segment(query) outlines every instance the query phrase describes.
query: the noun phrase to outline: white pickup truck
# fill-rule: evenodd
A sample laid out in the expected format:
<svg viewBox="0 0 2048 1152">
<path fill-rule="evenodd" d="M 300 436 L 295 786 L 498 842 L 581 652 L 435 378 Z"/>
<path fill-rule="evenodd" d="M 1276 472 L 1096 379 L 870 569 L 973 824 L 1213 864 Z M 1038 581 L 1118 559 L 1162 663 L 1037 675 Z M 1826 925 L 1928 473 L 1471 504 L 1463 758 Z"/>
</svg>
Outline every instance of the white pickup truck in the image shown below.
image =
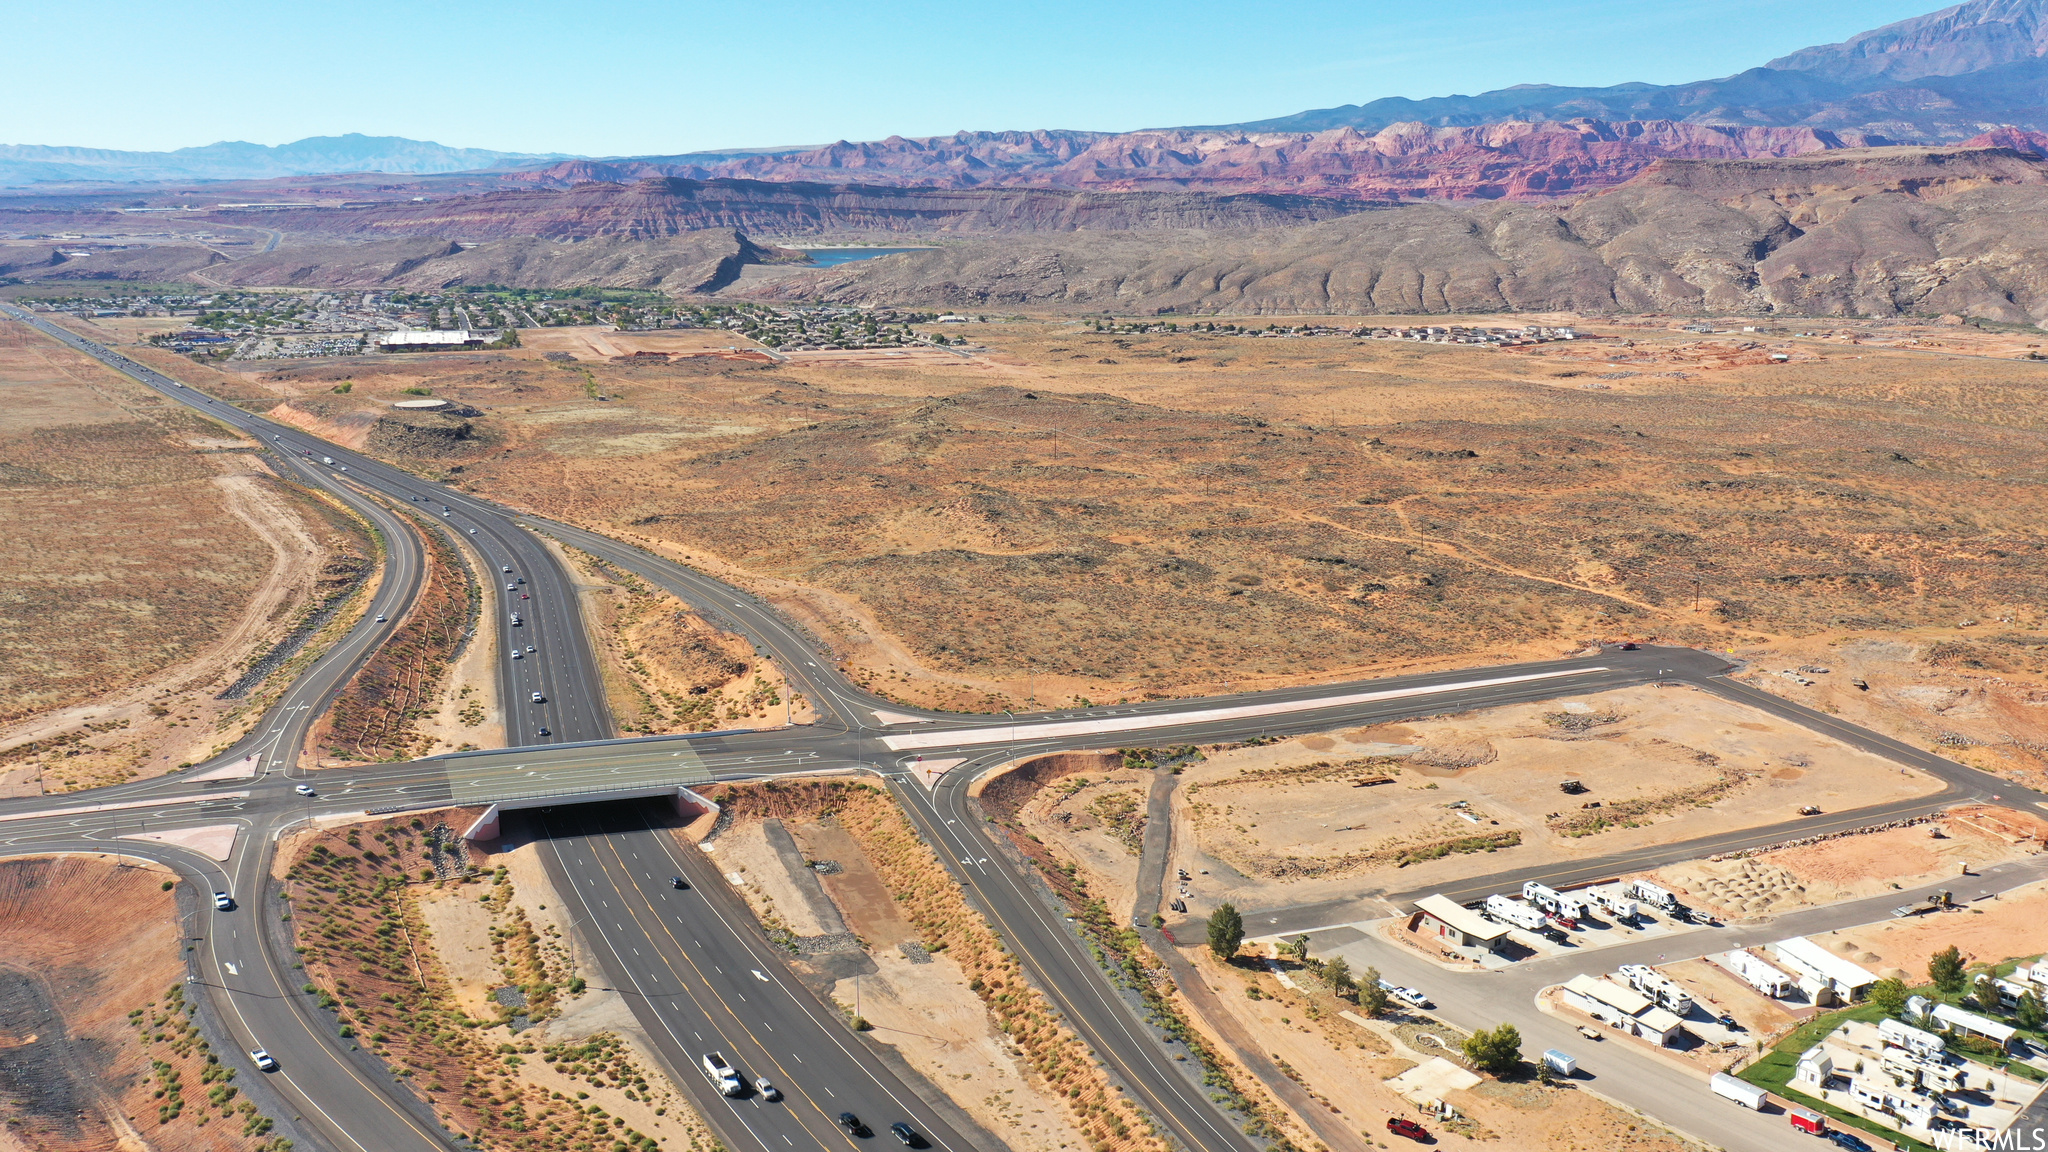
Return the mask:
<svg viewBox="0 0 2048 1152">
<path fill-rule="evenodd" d="M 712 1052 L 702 1056 L 701 1065 L 707 1077 L 724 1096 L 731 1097 L 739 1096 L 746 1090 L 737 1072 L 720 1053 Z"/>
</svg>

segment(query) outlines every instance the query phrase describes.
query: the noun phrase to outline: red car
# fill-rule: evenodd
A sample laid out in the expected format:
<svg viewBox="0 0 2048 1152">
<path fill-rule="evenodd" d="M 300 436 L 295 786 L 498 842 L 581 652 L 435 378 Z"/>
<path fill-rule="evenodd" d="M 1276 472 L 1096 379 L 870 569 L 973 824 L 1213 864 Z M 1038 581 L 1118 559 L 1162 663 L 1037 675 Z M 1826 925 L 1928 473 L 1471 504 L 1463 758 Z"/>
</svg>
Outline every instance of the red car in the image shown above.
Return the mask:
<svg viewBox="0 0 2048 1152">
<path fill-rule="evenodd" d="M 1398 1117 L 1389 1117 L 1386 1126 L 1389 1132 L 1419 1141 L 1429 1140 L 1429 1133 L 1424 1127 L 1414 1121 Z"/>
</svg>

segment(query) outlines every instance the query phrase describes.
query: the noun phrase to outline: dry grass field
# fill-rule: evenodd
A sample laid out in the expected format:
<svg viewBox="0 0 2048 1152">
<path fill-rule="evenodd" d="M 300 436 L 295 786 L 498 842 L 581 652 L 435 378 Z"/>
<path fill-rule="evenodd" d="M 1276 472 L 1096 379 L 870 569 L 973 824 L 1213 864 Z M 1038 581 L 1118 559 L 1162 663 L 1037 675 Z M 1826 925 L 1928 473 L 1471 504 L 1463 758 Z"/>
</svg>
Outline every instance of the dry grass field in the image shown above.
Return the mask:
<svg viewBox="0 0 2048 1152">
<path fill-rule="evenodd" d="M 239 437 L 18 324 L 0 324 L 0 524 L 0 689 L 0 788 L 62 788 L 121 780 L 203 756 L 219 743 L 239 702 L 215 700 L 248 656 L 275 642 L 335 556 L 368 547 L 351 523 L 332 508 L 279 483 Z"/>
<path fill-rule="evenodd" d="M 241 389 L 293 400 L 308 426 L 344 432 L 482 493 L 631 537 L 760 589 L 830 634 L 854 672 L 904 701 L 977 709 L 1269 686 L 1389 669 L 1558 653 L 1593 638 L 1654 636 L 1704 646 L 1763 649 L 1879 636 L 1934 652 L 1971 619 L 2014 677 L 2042 681 L 2037 569 L 2048 542 L 2041 491 L 2043 368 L 2032 363 L 1823 337 L 1696 335 L 1651 320 L 1590 327 L 1600 339 L 1517 354 L 1474 348 L 1328 338 L 1254 339 L 1190 332 L 1110 336 L 1068 320 L 1020 320 L 958 327 L 982 350 L 970 358 L 902 363 L 548 362 L 532 347 L 497 356 L 303 365 L 242 375 Z M 460 430 L 383 435 L 391 402 L 416 386 L 479 410 Z M 1747 362 L 1782 347 L 1789 362 Z"/>
</svg>

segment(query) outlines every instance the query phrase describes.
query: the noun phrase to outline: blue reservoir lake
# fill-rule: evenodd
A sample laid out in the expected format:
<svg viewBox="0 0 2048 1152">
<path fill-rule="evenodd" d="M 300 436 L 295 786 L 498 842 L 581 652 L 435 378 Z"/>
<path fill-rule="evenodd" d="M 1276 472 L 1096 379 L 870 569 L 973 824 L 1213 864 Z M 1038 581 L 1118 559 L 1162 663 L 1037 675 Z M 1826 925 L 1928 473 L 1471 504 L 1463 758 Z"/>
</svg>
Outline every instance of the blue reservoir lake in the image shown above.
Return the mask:
<svg viewBox="0 0 2048 1152">
<path fill-rule="evenodd" d="M 907 252 L 930 250 L 923 247 L 900 248 L 866 247 L 849 248 L 805 249 L 817 266 L 828 267 L 868 259 Z"/>
</svg>

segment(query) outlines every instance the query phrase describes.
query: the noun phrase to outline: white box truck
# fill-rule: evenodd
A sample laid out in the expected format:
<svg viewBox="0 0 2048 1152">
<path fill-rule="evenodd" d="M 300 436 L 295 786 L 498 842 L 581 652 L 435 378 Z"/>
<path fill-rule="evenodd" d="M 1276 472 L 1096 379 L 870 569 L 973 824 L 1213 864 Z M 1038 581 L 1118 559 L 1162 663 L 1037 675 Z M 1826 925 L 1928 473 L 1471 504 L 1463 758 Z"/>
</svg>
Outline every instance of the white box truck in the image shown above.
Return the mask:
<svg viewBox="0 0 2048 1152">
<path fill-rule="evenodd" d="M 1573 1057 L 1557 1049 L 1547 1049 L 1542 1054 L 1542 1062 L 1559 1076 L 1570 1077 L 1576 1072 L 1578 1065 Z"/>
<path fill-rule="evenodd" d="M 1488 897 L 1483 906 L 1483 914 L 1497 922 L 1532 931 L 1540 930 L 1546 925 L 1547 917 L 1542 911 L 1518 900 L 1496 894 Z"/>
<path fill-rule="evenodd" d="M 1752 1110 L 1761 1111 L 1769 1094 L 1763 1089 L 1723 1072 L 1713 1074 L 1709 1086 L 1713 1093 Z"/>
</svg>

